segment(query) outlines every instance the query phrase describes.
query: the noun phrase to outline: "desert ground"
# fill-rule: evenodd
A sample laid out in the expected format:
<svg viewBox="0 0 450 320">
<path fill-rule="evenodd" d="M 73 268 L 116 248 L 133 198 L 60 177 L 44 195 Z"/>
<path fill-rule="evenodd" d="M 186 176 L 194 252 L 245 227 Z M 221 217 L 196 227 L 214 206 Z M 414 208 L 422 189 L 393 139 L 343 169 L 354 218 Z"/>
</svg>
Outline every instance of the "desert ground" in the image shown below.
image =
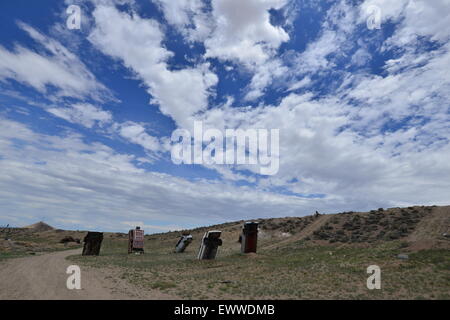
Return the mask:
<svg viewBox="0 0 450 320">
<path fill-rule="evenodd" d="M 81 245 L 74 241 L 60 243 L 63 238 L 82 239 L 87 232 L 56 230 L 42 222 L 27 228 L 9 229 L 9 240 L 0 239 L 0 299 L 450 299 L 450 206 L 417 206 L 405 208 L 376 209 L 369 212 L 345 212 L 334 214 L 313 214 L 308 216 L 253 220 L 259 222 L 258 253 L 241 255 L 238 240 L 244 220 L 201 228 L 145 236 L 145 255 L 127 254 L 127 235 L 122 233 L 105 233 L 100 256 L 81 256 Z M 197 261 L 196 256 L 202 235 L 212 229 L 221 230 L 223 242 L 216 259 L 211 261 Z M 70 290 L 66 289 L 66 267 L 74 264 L 80 266 L 82 290 Z M 378 265 L 381 270 L 381 290 L 369 290 L 366 285 L 368 265 Z M 183 254 L 174 254 L 174 246 L 182 232 L 192 233 L 194 240 Z"/>
<path fill-rule="evenodd" d="M 105 277 L 101 270 L 83 267 L 82 270 L 82 286 L 81 290 L 68 290 L 66 286 L 66 281 L 68 276 L 65 272 L 71 263 L 66 259 L 69 255 L 77 255 L 81 254 L 81 249 L 75 249 L 44 254 L 31 257 L 12 259 L 6 262 L 1 265 L 0 280 L 2 287 L 0 291 L 0 299 L 50 300 L 54 299 L 75 300 L 132 299 L 174 299 L 171 296 L 155 290 L 150 290 L 135 292 L 134 287 L 125 281 L 112 281 L 110 277 Z"/>
</svg>

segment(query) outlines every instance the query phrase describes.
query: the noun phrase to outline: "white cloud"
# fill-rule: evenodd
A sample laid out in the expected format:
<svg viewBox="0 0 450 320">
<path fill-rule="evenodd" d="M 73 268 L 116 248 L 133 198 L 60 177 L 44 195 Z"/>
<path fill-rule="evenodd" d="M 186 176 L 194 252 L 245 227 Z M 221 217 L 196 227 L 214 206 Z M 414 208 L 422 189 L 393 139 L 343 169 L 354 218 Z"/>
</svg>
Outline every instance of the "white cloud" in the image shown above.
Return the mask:
<svg viewBox="0 0 450 320">
<path fill-rule="evenodd" d="M 400 0 L 396 1 L 384 0 L 366 0 L 360 7 L 360 22 L 365 22 L 368 16 L 367 8 L 370 6 L 377 6 L 381 11 L 382 24 L 390 20 L 401 23 L 391 39 L 392 43 L 400 46 L 416 40 L 418 36 L 429 36 L 432 40 L 444 42 L 449 40 L 450 34 L 450 30 L 448 27 L 448 21 L 450 17 L 450 8 L 448 0 L 436 0 L 432 1 L 422 0 Z"/>
<path fill-rule="evenodd" d="M 289 87 L 287 91 L 290 92 L 290 91 L 294 91 L 307 86 L 311 83 L 311 81 L 310 77 L 306 77 L 301 80 L 294 83 Z"/>
<path fill-rule="evenodd" d="M 286 68 L 282 66 L 279 60 L 271 60 L 281 43 L 288 41 L 290 37 L 282 27 L 271 25 L 269 10 L 282 8 L 288 1 L 283 0 L 249 0 L 245 1 L 229 0 L 215 0 L 211 1 L 212 11 L 206 7 L 202 0 L 182 0 L 178 1 L 162 0 L 153 0 L 160 5 L 168 22 L 176 27 L 179 31 L 189 41 L 203 41 L 206 49 L 205 57 L 213 57 L 243 65 L 246 69 L 254 74 L 246 95 L 246 100 L 253 100 L 264 94 L 264 90 L 271 82 L 273 77 L 277 77 L 286 72 Z"/>
<path fill-rule="evenodd" d="M 299 193 L 325 193 L 327 197 L 322 206 L 334 201 L 336 208 L 343 206 L 349 209 L 366 209 L 378 206 L 423 203 L 442 203 L 449 186 L 447 176 L 438 177 L 437 172 L 450 172 L 445 159 L 449 157 L 448 132 L 448 105 L 450 88 L 446 73 L 449 63 L 449 49 L 445 46 L 438 51 L 431 53 L 415 53 L 408 50 L 404 56 L 387 62 L 386 69 L 389 74 L 385 77 L 363 74 L 348 75 L 345 85 L 337 93 L 314 100 L 312 95 L 289 95 L 277 106 L 259 106 L 255 108 L 232 108 L 228 105 L 208 110 L 198 118 L 204 119 L 206 127 L 225 128 L 248 127 L 279 128 L 281 133 L 281 158 L 280 171 L 277 176 L 259 181 L 260 187 L 283 186 Z M 274 37 L 271 45 L 265 47 L 259 45 L 270 43 L 264 30 L 253 33 L 261 23 L 269 23 L 266 2 L 246 22 L 241 14 L 232 10 L 232 2 L 227 3 L 215 2 L 213 14 L 218 22 L 213 34 L 216 38 L 211 38 L 205 41 L 208 50 L 217 44 L 217 56 L 211 50 L 207 55 L 229 60 L 256 65 L 260 61 L 266 62 L 253 70 L 255 75 L 248 94 L 249 98 L 258 97 L 270 82 L 275 70 L 284 68 L 271 56 L 282 41 L 282 37 Z M 333 6 L 327 14 L 318 38 L 307 46 L 306 50 L 295 57 L 296 67 L 293 71 L 302 79 L 310 79 L 312 75 L 334 67 L 334 61 L 329 56 L 354 48 L 352 43 L 358 17 L 355 9 L 343 1 Z M 359 42 L 359 49 L 353 54 L 353 64 L 363 66 L 369 58 L 366 45 Z M 405 126 L 390 132 L 383 129 L 391 121 L 407 122 Z M 402 12 L 402 6 L 384 4 L 391 17 Z M 230 180 L 240 180 L 240 174 L 226 170 L 217 170 Z M 308 84 L 308 80 L 299 80 L 291 83 L 288 88 L 297 89 Z M 424 123 L 408 120 L 411 116 L 428 118 Z M 242 26 L 243 33 L 231 33 L 235 26 Z M 353 107 L 350 99 L 356 99 L 361 102 L 358 107 Z M 253 35 L 260 35 L 260 42 L 252 42 Z M 249 49 L 244 52 L 234 51 L 234 47 Z M 433 17 L 441 24 L 443 14 Z M 225 21 L 234 21 L 233 26 L 226 25 Z M 255 59 L 245 59 L 249 52 Z M 300 182 L 288 184 L 294 178 Z M 409 30 L 420 30 L 410 25 Z M 247 6 L 257 5 L 248 1 Z M 253 31 L 245 32 L 246 28 Z"/>
<path fill-rule="evenodd" d="M 120 60 L 143 80 L 153 98 L 153 103 L 159 103 L 161 112 L 171 117 L 181 126 L 186 123 L 187 119 L 194 114 L 207 108 L 208 97 L 211 93 L 210 89 L 218 82 L 217 76 L 209 70 L 209 64 L 205 63 L 193 68 L 172 71 L 168 69 L 166 61 L 173 54 L 162 46 L 163 34 L 155 20 L 140 18 L 136 12 L 131 16 L 127 13 L 118 11 L 115 7 L 109 7 L 101 5 L 96 7 L 93 13 L 96 25 L 89 37 L 90 41 L 106 54 Z"/>
<path fill-rule="evenodd" d="M 273 26 L 270 21 L 269 9 L 279 9 L 287 2 L 284 0 L 249 0 L 245 1 L 233 0 L 213 0 L 212 3 L 213 10 L 212 15 L 216 24 L 214 31 L 211 36 L 205 41 L 206 51 L 206 57 L 216 57 L 220 59 L 235 61 L 249 65 L 260 64 L 264 62 L 273 55 L 273 50 L 277 50 L 281 43 L 289 40 L 289 36 L 281 27 Z"/>
<path fill-rule="evenodd" d="M 380 127 L 383 123 L 392 120 L 399 121 L 411 115 L 424 117 L 434 120 L 440 117 L 445 117 L 448 111 L 450 98 L 450 81 L 447 75 L 447 69 L 450 64 L 450 45 L 448 44 L 431 54 L 427 53 L 411 56 L 407 55 L 395 61 L 388 61 L 386 70 L 390 72 L 386 77 L 372 76 L 357 80 L 357 85 L 347 93 L 349 97 L 358 99 L 362 102 L 362 106 L 357 115 L 359 126 L 368 132 L 372 126 Z M 422 62 L 422 66 L 415 63 Z"/>
<path fill-rule="evenodd" d="M 327 12 L 321 26 L 321 30 L 315 40 L 308 42 L 304 51 L 300 52 L 292 50 L 284 54 L 283 59 L 276 55 L 276 51 L 272 51 L 272 55 L 270 59 L 259 65 L 255 66 L 252 70 L 254 74 L 248 89 L 250 89 L 246 96 L 247 100 L 253 100 L 263 95 L 267 87 L 274 84 L 278 87 L 286 87 L 290 92 L 289 88 L 299 83 L 300 79 L 314 75 L 321 75 L 334 69 L 336 65 L 335 60 L 338 58 L 346 55 L 346 51 L 352 48 L 355 40 L 351 38 L 356 24 L 356 14 L 357 10 L 345 1 L 341 1 L 335 3 Z M 362 48 L 355 56 L 354 62 L 362 65 L 368 58 Z M 361 47 L 365 47 L 363 43 L 357 42 Z"/>
<path fill-rule="evenodd" d="M 450 166 L 447 160 L 450 155 L 448 124 L 448 107 L 433 110 L 440 120 L 433 121 L 426 125 L 409 128 L 392 133 L 381 134 L 379 130 L 383 123 L 376 123 L 378 130 L 376 135 L 365 136 L 368 132 L 363 128 L 350 128 L 339 133 L 341 126 L 352 124 L 357 109 L 345 104 L 338 98 L 326 98 L 314 101 L 310 97 L 292 94 L 283 100 L 279 106 L 242 113 L 242 110 L 222 109 L 223 115 L 212 119 L 221 119 L 232 124 L 236 118 L 246 118 L 240 121 L 242 128 L 253 127 L 280 128 L 280 170 L 276 176 L 260 181 L 261 187 L 277 186 L 286 187 L 297 193 L 327 194 L 323 204 L 333 202 L 336 208 L 344 206 L 349 210 L 362 210 L 380 206 L 395 206 L 417 204 L 445 204 L 450 186 Z M 215 122 L 208 125 L 221 126 L 222 122 Z M 299 182 L 292 184 L 287 183 L 294 178 Z M 377 110 L 376 114 L 381 115 L 384 110 Z M 443 138 L 448 140 L 439 142 L 434 140 Z M 441 172 L 440 178 L 436 172 Z"/>
<path fill-rule="evenodd" d="M 136 123 L 130 122 L 118 125 L 118 130 L 120 135 L 128 140 L 133 143 L 141 145 L 145 149 L 151 151 L 161 151 L 161 146 L 158 139 L 146 133 L 145 128 L 141 125 Z"/>
<path fill-rule="evenodd" d="M 28 35 L 45 48 L 47 52 L 43 51 L 39 53 L 26 48 L 17 44 L 14 50 L 10 51 L 0 45 L 0 80 L 12 79 L 30 86 L 49 97 L 51 96 L 48 86 L 53 86 L 58 89 L 55 94 L 56 97 L 69 97 L 82 98 L 89 97 L 101 101 L 107 99 L 112 99 L 111 93 L 102 84 L 97 81 L 95 77 L 78 58 L 57 41 L 42 34 L 33 28 L 23 23 L 18 24 Z"/>
<path fill-rule="evenodd" d="M 371 56 L 367 49 L 365 48 L 359 48 L 354 54 L 352 57 L 351 62 L 353 65 L 358 66 L 362 66 L 366 65 L 371 58 Z"/>
<path fill-rule="evenodd" d="M 193 182 L 161 173 L 144 171 L 135 167 L 132 162 L 136 157 L 118 153 L 103 144 L 97 143 L 88 144 L 82 141 L 84 137 L 72 134 L 62 137 L 52 136 L 36 133 L 20 123 L 1 118 L 0 123 L 0 194 L 3 211 L 9 213 L 1 216 L 4 221 L 12 221 L 11 217 L 19 217 L 13 222 L 17 225 L 24 225 L 39 219 L 44 215 L 47 222 L 58 227 L 83 229 L 92 226 L 105 231 L 124 231 L 129 228 L 123 225 L 123 221 L 138 221 L 148 225 L 172 225 L 175 220 L 180 227 L 197 226 L 245 218 L 268 217 L 277 212 L 282 216 L 287 215 L 306 214 L 315 207 L 311 201 L 267 192 L 259 192 L 247 187 L 236 187 L 225 183 L 201 180 Z M 79 226 L 68 222 L 63 224 L 61 219 L 84 221 Z M 20 140 L 20 146 L 15 145 Z"/>
<path fill-rule="evenodd" d="M 253 77 L 249 86 L 249 91 L 245 97 L 248 100 L 253 100 L 263 95 L 265 90 L 267 86 L 271 84 L 272 79 L 280 78 L 286 74 L 290 70 L 285 66 L 283 65 L 280 59 L 271 59 L 265 63 L 255 68 Z"/>
<path fill-rule="evenodd" d="M 180 0 L 176 1 L 168 0 L 152 0 L 160 6 L 168 23 L 172 25 L 189 41 L 203 41 L 210 35 L 212 27 L 213 21 L 206 11 L 205 5 L 202 0 Z"/>
<path fill-rule="evenodd" d="M 77 103 L 69 107 L 61 108 L 47 108 L 46 111 L 56 116 L 64 119 L 70 122 L 80 124 L 86 127 L 91 128 L 97 123 L 98 125 L 103 126 L 108 123 L 112 122 L 112 116 L 109 111 L 105 111 L 98 107 L 88 104 Z"/>
<path fill-rule="evenodd" d="M 362 32 L 356 22 L 364 22 L 364 15 L 356 16 L 357 9 L 342 1 L 331 7 L 316 40 L 308 44 L 304 52 L 294 54 L 293 68 L 287 72 L 276 53 L 281 43 L 287 40 L 283 30 L 270 24 L 267 8 L 283 6 L 283 1 L 253 1 L 235 2 L 213 1 L 212 15 L 217 24 L 203 34 L 208 56 L 231 61 L 234 66 L 246 65 L 253 74 L 252 84 L 246 89 L 248 100 L 259 97 L 275 78 L 285 80 L 288 95 L 275 105 L 259 105 L 251 108 L 235 106 L 232 97 L 222 106 L 208 109 L 208 98 L 217 80 L 207 63 L 181 70 L 169 70 L 168 61 L 172 54 L 163 45 L 164 36 L 158 22 L 102 5 L 94 10 L 95 26 L 89 40 L 105 53 L 121 61 L 141 78 L 163 113 L 173 118 L 179 126 L 190 128 L 193 118 L 204 120 L 205 128 L 280 128 L 280 173 L 266 179 L 244 176 L 240 170 L 253 170 L 248 167 L 216 168 L 225 181 L 189 181 L 163 174 L 141 170 L 133 165 L 134 160 L 145 163 L 145 159 L 120 154 L 102 144 L 88 145 L 79 136 L 55 137 L 40 135 L 15 122 L 2 120 L 0 127 L 0 158 L 2 169 L 0 173 L 0 201 L 6 198 L 9 212 L 33 217 L 41 210 L 59 218 L 75 216 L 85 221 L 95 212 L 95 221 L 111 229 L 123 227 L 123 222 L 138 221 L 154 227 L 153 219 L 170 224 L 175 218 L 182 225 L 197 224 L 261 216 L 292 215 L 315 211 L 364 210 L 378 207 L 420 204 L 447 204 L 450 187 L 450 148 L 449 113 L 450 97 L 448 28 L 443 29 L 448 13 L 440 0 L 424 9 L 422 0 L 415 9 L 405 1 L 366 1 L 364 5 L 375 3 L 382 7 L 383 24 L 390 18 L 399 23 L 393 37 L 384 43 L 384 49 L 397 49 L 395 58 L 386 62 L 383 75 L 370 75 L 367 70 L 352 74 L 344 72 L 345 80 L 338 90 L 316 98 L 312 93 L 294 94 L 294 90 L 310 86 L 315 79 L 335 67 L 335 56 L 351 52 L 350 64 L 363 67 L 370 60 L 368 44 L 354 42 Z M 187 31 L 186 38 L 193 41 L 195 11 L 199 14 L 200 6 L 197 1 L 169 2 L 160 0 L 169 23 Z M 113 123 L 114 132 L 148 151 L 167 150 L 167 141 L 149 135 L 143 123 Z M 326 194 L 324 199 L 305 199 L 265 192 L 275 187 L 303 194 Z M 417 36 L 428 36 L 440 42 L 440 48 L 425 52 L 418 45 Z M 235 187 L 228 181 L 258 182 L 256 187 Z M 64 117 L 81 123 L 86 115 L 75 117 L 68 113 Z M 13 145 L 17 139 L 26 141 L 25 146 Z M 30 79 L 36 87 L 46 81 Z"/>
<path fill-rule="evenodd" d="M 88 104 L 77 103 L 68 107 L 57 107 L 45 108 L 46 111 L 56 116 L 73 123 L 79 124 L 92 129 L 96 125 L 107 131 L 97 131 L 97 133 L 106 134 L 117 134 L 126 139 L 128 142 L 139 145 L 147 151 L 154 152 L 159 152 L 168 148 L 165 145 L 160 143 L 159 139 L 146 133 L 146 129 L 143 125 L 130 121 L 122 123 L 113 121 L 113 118 L 111 112 L 103 110 L 101 108 Z M 153 158 L 155 154 L 147 154 Z M 152 160 L 146 159 L 150 162 Z"/>
<path fill-rule="evenodd" d="M 338 34 L 336 31 L 326 30 L 317 41 L 313 42 L 309 44 L 306 50 L 299 57 L 297 61 L 299 62 L 299 67 L 298 69 L 302 72 L 306 72 L 317 71 L 321 69 L 327 68 L 329 65 L 329 61 L 327 58 L 328 55 L 335 52 L 339 45 Z"/>
<path fill-rule="evenodd" d="M 311 73 L 313 74 L 328 70 L 333 69 L 335 65 L 333 59 L 330 58 L 330 55 L 341 55 L 349 46 L 347 43 L 355 29 L 356 16 L 355 18 L 356 11 L 354 7 L 348 5 L 346 1 L 341 1 L 335 3 L 326 14 L 325 18 L 321 26 L 321 30 L 317 38 L 313 41 L 309 42 L 306 48 L 303 52 L 295 54 L 293 61 L 294 69 L 290 72 L 302 75 Z M 350 46 L 354 46 L 353 40 Z"/>
<path fill-rule="evenodd" d="M 254 74 L 248 89 L 245 99 L 253 100 L 263 95 L 265 89 L 272 81 L 273 77 L 278 77 L 287 71 L 278 59 L 273 59 L 280 45 L 289 40 L 289 35 L 282 27 L 271 25 L 269 9 L 281 9 L 288 2 L 284 0 L 250 0 L 246 1 L 232 0 L 212 0 L 212 19 L 215 23 L 212 33 L 204 42 L 206 50 L 205 57 L 217 58 L 223 61 L 230 61 L 242 66 Z"/>
</svg>

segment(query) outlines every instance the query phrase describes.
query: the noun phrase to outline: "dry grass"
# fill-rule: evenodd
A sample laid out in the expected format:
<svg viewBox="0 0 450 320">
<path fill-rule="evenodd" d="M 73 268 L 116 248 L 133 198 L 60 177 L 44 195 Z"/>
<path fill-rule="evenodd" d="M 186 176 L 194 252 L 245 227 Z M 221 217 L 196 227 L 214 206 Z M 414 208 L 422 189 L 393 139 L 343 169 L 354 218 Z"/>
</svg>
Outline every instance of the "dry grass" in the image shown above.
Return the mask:
<svg viewBox="0 0 450 320">
<path fill-rule="evenodd" d="M 109 267 L 120 270 L 122 277 L 142 288 L 156 289 L 188 299 L 402 299 L 450 299 L 450 248 L 448 239 L 435 239 L 431 246 L 417 252 L 408 240 L 412 234 L 421 234 L 416 228 L 424 223 L 424 219 L 432 219 L 435 208 L 419 207 L 410 209 L 392 209 L 380 211 L 379 218 L 373 218 L 373 214 L 351 213 L 328 216 L 325 221 L 334 225 L 332 234 L 337 233 L 345 223 L 358 214 L 361 228 L 367 225 L 377 225 L 377 231 L 367 238 L 373 241 L 338 242 L 331 243 L 327 240 L 306 240 L 309 236 L 304 231 L 316 218 L 287 218 L 262 221 L 258 254 L 243 255 L 239 253 L 238 236 L 242 222 L 192 230 L 194 241 L 183 254 L 172 253 L 180 232 L 146 236 L 146 255 L 126 255 L 127 240 L 125 235 L 112 234 L 106 237 L 99 257 L 71 256 L 72 261 L 102 268 Z M 213 261 L 199 261 L 195 259 L 202 233 L 208 229 L 219 229 L 223 231 L 224 246 L 220 248 L 217 259 Z M 366 286 L 368 265 L 379 265 L 382 272 L 382 290 L 368 290 Z M 408 226 L 398 239 L 377 236 L 381 230 L 396 230 L 395 221 L 404 223 Z M 397 255 L 405 252 L 409 254 L 409 260 L 398 260 Z M 402 214 L 416 209 L 420 214 Z M 440 217 L 448 217 L 448 208 Z M 389 220 L 386 225 L 378 225 L 385 219 Z M 323 229 L 324 224 L 317 224 L 317 230 Z M 414 220 L 410 228 L 406 220 Z M 287 238 L 283 234 L 288 232 L 291 236 Z"/>
<path fill-rule="evenodd" d="M 61 239 L 67 236 L 82 239 L 86 232 L 75 231 L 55 230 L 40 232 L 31 229 L 17 228 L 12 228 L 6 233 L 5 231 L 0 239 L 0 259 L 12 258 L 17 257 L 44 252 L 48 252 L 71 249 L 81 247 L 81 244 L 71 243 L 66 244 L 59 243 Z M 6 235 L 11 240 L 5 240 Z"/>
</svg>

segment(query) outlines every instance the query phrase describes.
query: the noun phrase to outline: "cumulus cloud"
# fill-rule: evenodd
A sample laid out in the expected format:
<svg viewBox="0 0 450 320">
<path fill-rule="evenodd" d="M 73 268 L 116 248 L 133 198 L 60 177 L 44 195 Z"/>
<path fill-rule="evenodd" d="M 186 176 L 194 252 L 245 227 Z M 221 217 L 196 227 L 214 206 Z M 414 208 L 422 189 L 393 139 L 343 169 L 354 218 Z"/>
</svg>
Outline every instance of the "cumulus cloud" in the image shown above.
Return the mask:
<svg viewBox="0 0 450 320">
<path fill-rule="evenodd" d="M 194 68 L 187 68 L 179 70 L 169 70 L 166 61 L 173 54 L 162 46 L 163 34 L 157 22 L 153 20 L 141 18 L 137 13 L 130 14 L 118 11 L 115 7 L 100 5 L 93 12 L 96 26 L 90 35 L 89 40 L 102 51 L 106 54 L 120 60 L 144 81 L 152 98 L 153 103 L 159 104 L 161 111 L 172 118 L 181 126 L 185 124 L 187 119 L 196 113 L 207 108 L 208 97 L 211 93 L 211 89 L 218 81 L 217 76 L 209 70 L 209 63 L 203 63 Z"/>
<path fill-rule="evenodd" d="M 250 0 L 246 1 L 232 0 L 213 0 L 212 5 L 213 9 L 212 14 L 216 23 L 215 29 L 210 38 L 205 41 L 206 51 L 206 57 L 216 57 L 220 59 L 236 61 L 249 65 L 264 63 L 271 55 L 273 50 L 277 49 L 281 44 L 289 39 L 289 35 L 280 27 L 275 26 L 270 23 L 269 9 L 279 9 L 287 2 L 283 0 Z"/>
<path fill-rule="evenodd" d="M 254 75 L 252 80 L 247 89 L 246 100 L 253 100 L 263 95 L 265 89 L 271 82 L 273 77 L 277 77 L 286 72 L 286 68 L 281 65 L 279 60 L 273 58 L 281 44 L 289 40 L 289 34 L 280 26 L 276 26 L 271 23 L 269 10 L 282 8 L 289 2 L 284 0 L 251 0 L 245 1 L 225 0 L 211 0 L 211 6 L 207 6 L 203 0 L 183 0 L 179 1 L 161 0 L 152 0 L 161 7 L 166 20 L 172 25 L 189 41 L 202 41 L 206 48 L 205 58 L 215 58 L 241 65 Z"/>
<path fill-rule="evenodd" d="M 357 84 L 347 92 L 349 97 L 357 99 L 361 102 L 362 107 L 358 113 L 358 124 L 368 132 L 373 125 L 379 127 L 384 123 L 393 120 L 398 121 L 409 116 L 424 117 L 431 120 L 446 119 L 448 115 L 450 96 L 450 82 L 447 76 L 446 66 L 450 64 L 450 45 L 448 44 L 431 54 L 424 53 L 421 60 L 418 56 L 413 59 L 408 55 L 394 61 L 387 61 L 386 69 L 389 73 L 386 77 L 376 76 L 369 76 L 363 79 L 359 78 Z M 399 71 L 399 66 L 406 65 L 411 67 Z M 422 64 L 415 64 L 415 60 L 422 61 Z M 444 134 L 446 130 L 441 130 L 439 134 Z"/>
<path fill-rule="evenodd" d="M 289 40 L 289 35 L 282 27 L 272 25 L 269 10 L 282 8 L 288 1 L 282 0 L 250 0 L 246 1 L 232 0 L 212 0 L 212 17 L 215 22 L 213 32 L 204 42 L 206 49 L 205 57 L 214 57 L 224 61 L 230 61 L 242 65 L 254 74 L 246 95 L 246 100 L 253 100 L 263 95 L 265 89 L 271 82 L 273 77 L 281 76 L 287 69 L 282 66 L 279 60 L 273 58 L 281 44 Z"/>
</svg>

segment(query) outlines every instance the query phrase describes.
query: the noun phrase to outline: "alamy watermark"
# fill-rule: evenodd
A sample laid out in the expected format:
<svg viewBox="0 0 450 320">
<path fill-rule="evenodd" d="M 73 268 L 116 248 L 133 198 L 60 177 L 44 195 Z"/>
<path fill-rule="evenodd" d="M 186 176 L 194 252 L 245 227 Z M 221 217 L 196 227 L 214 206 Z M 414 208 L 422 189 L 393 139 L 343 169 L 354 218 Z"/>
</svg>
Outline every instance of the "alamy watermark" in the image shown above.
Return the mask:
<svg viewBox="0 0 450 320">
<path fill-rule="evenodd" d="M 203 122 L 199 121 L 195 121 L 193 134 L 189 131 L 185 129 L 178 129 L 173 132 L 171 138 L 172 143 L 171 156 L 173 163 L 178 164 L 195 164 L 218 165 L 258 165 L 260 174 L 265 175 L 275 175 L 279 169 L 279 129 L 226 129 L 222 131 L 218 129 L 210 128 L 203 131 Z"/>
<path fill-rule="evenodd" d="M 367 273 L 372 275 L 370 275 L 367 279 L 367 283 L 366 284 L 368 289 L 370 290 L 377 289 L 381 289 L 381 270 L 379 266 L 375 265 L 371 265 L 367 267 Z"/>
<path fill-rule="evenodd" d="M 69 30 L 77 30 L 81 29 L 81 8 L 77 5 L 70 5 L 66 10 L 66 12 L 69 16 L 66 21 L 66 25 Z"/>
<path fill-rule="evenodd" d="M 81 288 L 81 271 L 79 266 L 75 265 L 69 265 L 66 270 L 66 274 L 70 274 L 71 275 L 67 278 L 66 285 L 67 289 L 72 290 L 77 289 L 75 290 L 80 290 Z"/>
<path fill-rule="evenodd" d="M 370 5 L 365 9 L 366 13 L 368 16 L 366 22 L 367 28 L 370 30 L 377 29 L 381 29 L 381 10 L 379 6 L 374 5 Z"/>
</svg>

